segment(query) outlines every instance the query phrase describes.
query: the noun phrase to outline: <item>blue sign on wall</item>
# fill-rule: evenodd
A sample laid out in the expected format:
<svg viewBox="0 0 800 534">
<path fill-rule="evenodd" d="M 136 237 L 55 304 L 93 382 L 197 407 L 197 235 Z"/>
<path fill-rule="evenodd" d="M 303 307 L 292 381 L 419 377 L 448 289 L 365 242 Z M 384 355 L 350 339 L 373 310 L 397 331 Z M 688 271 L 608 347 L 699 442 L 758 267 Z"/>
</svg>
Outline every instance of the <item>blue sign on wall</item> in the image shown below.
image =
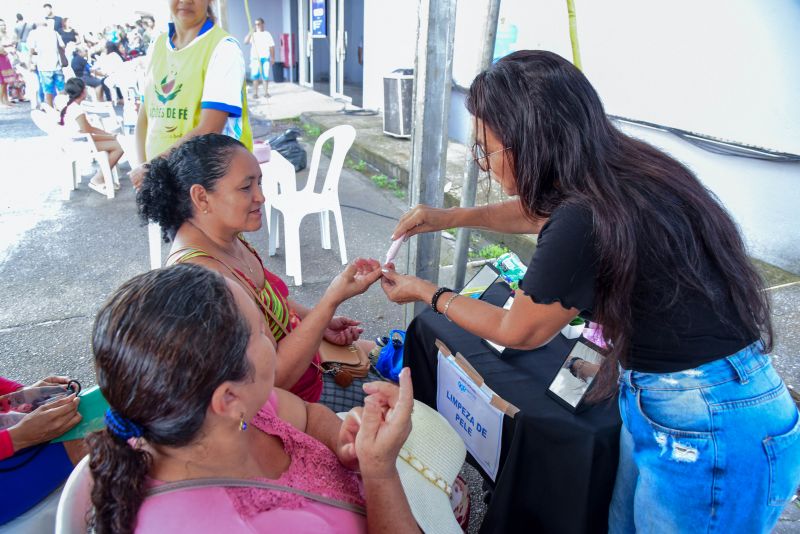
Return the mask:
<svg viewBox="0 0 800 534">
<path fill-rule="evenodd" d="M 313 38 L 323 38 L 327 37 L 326 10 L 326 0 L 311 0 L 311 33 Z"/>
</svg>

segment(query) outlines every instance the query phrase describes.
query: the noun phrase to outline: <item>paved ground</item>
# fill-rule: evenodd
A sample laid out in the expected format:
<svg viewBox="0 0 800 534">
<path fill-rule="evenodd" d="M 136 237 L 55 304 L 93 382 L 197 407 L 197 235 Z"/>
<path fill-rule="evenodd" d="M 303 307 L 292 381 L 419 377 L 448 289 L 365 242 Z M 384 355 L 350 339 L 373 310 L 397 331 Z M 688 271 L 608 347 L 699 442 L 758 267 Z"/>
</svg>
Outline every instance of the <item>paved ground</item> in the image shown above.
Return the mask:
<svg viewBox="0 0 800 534">
<path fill-rule="evenodd" d="M 60 200 L 59 180 L 63 180 L 67 169 L 56 160 L 46 140 L 30 122 L 27 108 L 13 111 L 0 110 L 0 153 L 5 163 L 0 188 L 0 373 L 27 383 L 50 373 L 69 374 L 88 386 L 94 382 L 89 346 L 89 335 L 94 314 L 110 292 L 131 277 L 149 268 L 146 231 L 137 219 L 133 192 L 123 172 L 123 187 L 116 199 L 108 200 L 86 187 L 91 170 L 86 168 L 84 182 L 66 203 Z M 377 186 L 360 174 L 346 169 L 342 174 L 341 195 L 348 257 L 367 256 L 379 258 L 384 255 L 395 219 L 406 209 L 405 202 Z M 795 326 L 800 318 L 800 285 L 791 285 L 772 290 L 777 336 L 776 366 L 788 384 L 800 384 L 800 334 Z M 319 226 L 317 217 L 307 217 L 302 226 L 302 259 L 304 286 L 290 289 L 297 300 L 308 305 L 315 303 L 340 268 L 335 238 L 332 251 L 323 251 L 319 245 Z M 344 304 L 339 311 L 362 320 L 369 338 L 401 325 L 402 308 L 388 302 L 377 285 L 364 295 Z M 473 499 L 473 518 L 471 532 L 476 532 L 483 514 L 478 476 L 472 470 L 468 473 Z M 784 514 L 777 532 L 800 532 L 800 512 L 793 504 Z M 284 259 L 280 250 L 274 258 L 264 257 L 269 269 L 284 276 Z M 259 251 L 267 251 L 267 236 L 265 230 L 248 236 Z M 303 91 L 279 91 L 274 88 L 276 108 L 281 94 L 293 101 L 303 96 Z M 269 126 L 265 121 L 255 121 L 255 135 L 265 135 Z"/>
</svg>

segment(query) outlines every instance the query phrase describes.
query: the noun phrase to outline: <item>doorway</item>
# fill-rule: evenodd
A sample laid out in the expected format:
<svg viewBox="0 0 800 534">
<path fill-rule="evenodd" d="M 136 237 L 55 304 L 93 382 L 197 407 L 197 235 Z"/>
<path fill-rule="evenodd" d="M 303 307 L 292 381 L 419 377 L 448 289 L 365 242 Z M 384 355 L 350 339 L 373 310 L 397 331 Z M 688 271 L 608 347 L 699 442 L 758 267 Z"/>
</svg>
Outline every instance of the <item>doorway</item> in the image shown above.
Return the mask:
<svg viewBox="0 0 800 534">
<path fill-rule="evenodd" d="M 363 101 L 363 58 L 364 0 L 297 0 L 297 17 L 291 22 L 296 25 L 300 44 L 299 83 L 318 92 L 335 97 L 346 97 L 356 106 L 361 106 Z M 324 21 L 324 32 L 320 28 L 320 20 Z"/>
<path fill-rule="evenodd" d="M 363 102 L 363 45 L 364 23 L 364 0 L 333 0 L 338 3 L 337 14 L 337 51 L 336 55 L 337 65 L 337 96 L 344 96 L 350 98 L 354 106 L 361 107 Z"/>
</svg>

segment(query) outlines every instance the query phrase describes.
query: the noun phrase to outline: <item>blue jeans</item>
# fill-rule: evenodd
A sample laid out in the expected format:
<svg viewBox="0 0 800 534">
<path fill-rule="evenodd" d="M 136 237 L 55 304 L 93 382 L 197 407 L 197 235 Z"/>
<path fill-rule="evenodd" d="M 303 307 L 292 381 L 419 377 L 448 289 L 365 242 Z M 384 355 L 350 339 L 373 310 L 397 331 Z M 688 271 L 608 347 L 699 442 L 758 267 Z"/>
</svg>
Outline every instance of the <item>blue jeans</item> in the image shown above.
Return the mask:
<svg viewBox="0 0 800 534">
<path fill-rule="evenodd" d="M 754 344 L 731 356 L 686 371 L 659 374 L 621 370 L 619 403 L 622 422 L 619 465 L 609 516 L 609 533 L 655 532 L 743 532 L 749 533 L 769 532 L 800 484 L 800 417 L 787 389 L 758 344 Z"/>
</svg>

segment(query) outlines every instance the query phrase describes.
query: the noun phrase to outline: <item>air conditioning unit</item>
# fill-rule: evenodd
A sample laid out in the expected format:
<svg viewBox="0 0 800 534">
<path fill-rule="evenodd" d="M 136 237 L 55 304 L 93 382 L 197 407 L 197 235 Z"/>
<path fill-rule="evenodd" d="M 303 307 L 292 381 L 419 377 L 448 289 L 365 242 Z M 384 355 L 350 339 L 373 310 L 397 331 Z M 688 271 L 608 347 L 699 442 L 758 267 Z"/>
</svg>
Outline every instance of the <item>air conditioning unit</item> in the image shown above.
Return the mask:
<svg viewBox="0 0 800 534">
<path fill-rule="evenodd" d="M 401 138 L 410 138 L 412 126 L 413 96 L 414 74 L 413 69 L 398 69 L 384 77 L 383 132 L 388 135 Z"/>
</svg>

